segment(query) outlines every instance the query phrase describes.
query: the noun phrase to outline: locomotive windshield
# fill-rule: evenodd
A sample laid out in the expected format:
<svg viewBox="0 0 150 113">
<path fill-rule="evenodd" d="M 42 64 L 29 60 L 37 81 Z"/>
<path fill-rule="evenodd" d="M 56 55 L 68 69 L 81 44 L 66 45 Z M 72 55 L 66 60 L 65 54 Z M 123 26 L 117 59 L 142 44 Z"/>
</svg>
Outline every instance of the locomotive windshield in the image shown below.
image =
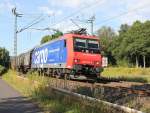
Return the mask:
<svg viewBox="0 0 150 113">
<path fill-rule="evenodd" d="M 99 42 L 95 40 L 88 40 L 88 48 L 91 49 L 99 49 Z"/>
<path fill-rule="evenodd" d="M 98 40 L 90 39 L 84 39 L 78 38 L 74 38 L 74 51 L 79 52 L 83 52 L 94 53 L 98 53 L 96 54 L 100 53 L 100 49 Z"/>
<path fill-rule="evenodd" d="M 86 48 L 86 40 L 84 39 L 75 39 L 75 46 L 81 48 Z"/>
</svg>

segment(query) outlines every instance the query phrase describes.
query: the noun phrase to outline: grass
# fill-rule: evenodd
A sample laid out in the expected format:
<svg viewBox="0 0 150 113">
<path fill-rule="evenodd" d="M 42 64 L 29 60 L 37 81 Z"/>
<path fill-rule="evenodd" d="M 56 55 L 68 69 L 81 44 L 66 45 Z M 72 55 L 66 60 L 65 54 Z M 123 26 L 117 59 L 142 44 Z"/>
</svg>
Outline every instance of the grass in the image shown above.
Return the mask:
<svg viewBox="0 0 150 113">
<path fill-rule="evenodd" d="M 30 81 L 22 80 L 18 79 L 17 75 L 18 73 L 14 71 L 10 70 L 8 72 L 3 75 L 2 79 L 6 81 L 6 82 L 12 86 L 20 92 L 25 96 L 29 96 L 32 95 L 32 91 L 34 91 L 35 87 L 35 85 Z"/>
<path fill-rule="evenodd" d="M 127 68 L 123 67 L 115 68 L 109 67 L 111 68 L 105 68 L 103 72 L 102 71 L 102 76 L 105 77 L 116 78 L 126 81 L 137 82 L 150 83 L 150 68 Z"/>
<path fill-rule="evenodd" d="M 43 108 L 45 111 L 45 113 L 100 113 L 116 113 L 117 111 L 102 104 L 92 103 L 85 100 L 75 98 L 67 95 L 63 95 L 59 93 L 54 91 L 46 85 L 50 78 L 49 78 L 42 76 L 38 76 L 37 73 L 31 73 L 33 74 L 28 73 L 28 79 L 22 79 L 17 77 L 17 73 L 15 71 L 9 70 L 8 72 L 3 75 L 3 79 L 11 85 L 16 89 L 22 93 L 23 95 L 32 99 L 38 103 L 39 103 L 39 106 Z M 34 80 L 38 81 L 38 83 L 35 83 Z"/>
</svg>

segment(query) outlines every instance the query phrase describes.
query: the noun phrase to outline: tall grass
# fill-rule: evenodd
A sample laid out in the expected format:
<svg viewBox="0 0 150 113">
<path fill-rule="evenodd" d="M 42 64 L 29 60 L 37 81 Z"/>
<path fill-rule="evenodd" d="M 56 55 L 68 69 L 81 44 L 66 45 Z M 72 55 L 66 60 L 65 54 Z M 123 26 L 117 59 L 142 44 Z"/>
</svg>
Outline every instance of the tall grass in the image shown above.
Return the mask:
<svg viewBox="0 0 150 113">
<path fill-rule="evenodd" d="M 42 76 L 38 76 L 37 73 L 31 73 L 33 74 L 28 73 L 28 79 L 22 79 L 18 77 L 17 78 L 17 73 L 11 70 L 9 70 L 8 73 L 4 74 L 3 79 L 6 81 L 16 89 L 22 93 L 23 95 L 28 97 L 39 103 L 39 106 L 43 108 L 44 109 L 46 113 L 116 113 L 117 111 L 102 104 L 92 103 L 81 99 L 77 99 L 68 95 L 64 95 L 51 89 L 51 88 L 46 85 L 50 78 L 49 78 Z M 38 81 L 38 83 L 34 82 L 34 80 Z"/>
<path fill-rule="evenodd" d="M 113 78 L 117 78 L 121 79 L 125 81 L 141 82 L 148 83 L 150 83 L 150 68 L 131 68 L 119 67 L 117 68 L 105 68 L 103 72 L 102 71 L 102 76 L 107 77 Z"/>
<path fill-rule="evenodd" d="M 2 79 L 6 81 L 7 83 L 11 85 L 25 96 L 29 96 L 33 94 L 32 93 L 36 87 L 32 82 L 33 81 L 29 81 L 18 79 L 17 74 L 18 76 L 18 73 L 14 71 L 10 70 L 8 72 L 3 75 Z"/>
</svg>

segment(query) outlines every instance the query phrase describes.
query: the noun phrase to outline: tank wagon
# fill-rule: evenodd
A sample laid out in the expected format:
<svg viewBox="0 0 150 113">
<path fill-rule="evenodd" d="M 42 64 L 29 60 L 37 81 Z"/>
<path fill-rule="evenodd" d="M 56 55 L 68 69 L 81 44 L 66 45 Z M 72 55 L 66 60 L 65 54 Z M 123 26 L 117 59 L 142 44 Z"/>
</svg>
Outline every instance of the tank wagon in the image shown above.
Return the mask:
<svg viewBox="0 0 150 113">
<path fill-rule="evenodd" d="M 32 49 L 32 50 L 17 57 L 18 61 L 17 68 L 26 72 L 30 69 L 34 70 L 41 71 L 47 75 L 62 77 L 65 75 L 72 78 L 78 78 L 82 77 L 87 78 L 95 78 L 99 76 L 100 74 L 100 70 L 102 61 L 102 57 L 100 53 L 100 49 L 99 40 L 97 37 L 83 34 L 67 33 L 69 34 L 65 34 L 59 38 L 46 43 L 42 45 L 36 47 Z"/>
</svg>

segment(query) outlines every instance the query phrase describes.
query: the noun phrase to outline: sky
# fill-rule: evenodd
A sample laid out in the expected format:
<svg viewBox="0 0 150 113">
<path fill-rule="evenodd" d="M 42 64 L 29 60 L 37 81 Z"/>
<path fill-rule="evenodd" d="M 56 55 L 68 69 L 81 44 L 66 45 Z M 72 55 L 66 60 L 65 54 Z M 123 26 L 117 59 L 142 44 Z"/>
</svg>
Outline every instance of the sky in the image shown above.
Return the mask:
<svg viewBox="0 0 150 113">
<path fill-rule="evenodd" d="M 90 24 L 86 21 L 95 15 L 94 28 L 94 32 L 103 26 L 109 26 L 114 29 L 116 33 L 119 29 L 120 25 L 126 23 L 131 25 L 134 21 L 139 20 L 143 22 L 150 19 L 150 0 L 0 0 L 0 47 L 5 47 L 10 53 L 10 55 L 13 55 L 14 33 L 14 16 L 12 13 L 12 8 L 16 7 L 18 13 L 23 14 L 22 17 L 19 17 L 17 22 L 18 24 L 17 28 L 19 32 L 19 30 L 39 20 L 39 22 L 31 27 L 17 34 L 18 44 L 18 54 L 25 52 L 36 46 L 40 44 L 40 41 L 43 36 L 53 34 L 55 31 L 48 31 L 36 30 L 38 29 L 51 28 L 58 29 L 65 33 L 71 30 L 77 29 L 81 27 L 87 28 L 88 32 L 90 32 Z"/>
</svg>

